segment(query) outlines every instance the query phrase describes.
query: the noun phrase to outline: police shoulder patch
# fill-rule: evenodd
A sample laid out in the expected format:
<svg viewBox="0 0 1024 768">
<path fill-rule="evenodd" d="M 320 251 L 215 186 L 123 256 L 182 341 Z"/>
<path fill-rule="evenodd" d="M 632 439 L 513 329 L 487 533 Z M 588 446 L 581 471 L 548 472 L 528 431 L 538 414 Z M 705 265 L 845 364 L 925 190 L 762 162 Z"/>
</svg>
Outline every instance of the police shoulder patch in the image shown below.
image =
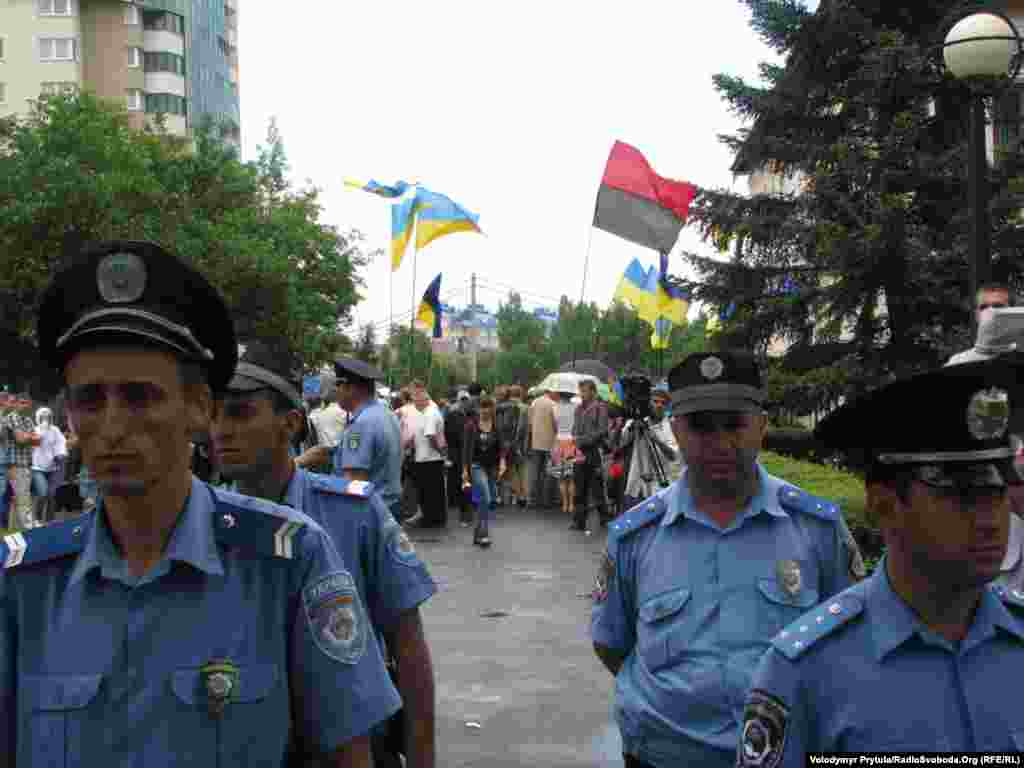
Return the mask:
<svg viewBox="0 0 1024 768">
<path fill-rule="evenodd" d="M 326 575 L 305 587 L 302 594 L 303 605 L 308 628 L 318 649 L 330 658 L 345 664 L 355 664 L 365 653 L 369 631 L 368 621 L 357 591 L 353 577 L 344 569 Z"/>
<path fill-rule="evenodd" d="M 609 537 L 624 538 L 629 536 L 639 530 L 656 522 L 662 518 L 668 509 L 663 493 L 659 493 L 630 509 L 611 522 L 608 527 Z"/>
<path fill-rule="evenodd" d="M 92 522 L 94 513 L 88 513 L 69 520 L 19 532 L 4 535 L 0 540 L 0 559 L 5 569 L 25 566 L 75 555 L 81 552 L 84 546 L 85 534 Z"/>
<path fill-rule="evenodd" d="M 821 604 L 782 630 L 772 641 L 773 647 L 791 660 L 795 660 L 823 638 L 834 632 L 862 613 L 864 606 L 863 598 L 851 589 L 844 592 Z"/>
<path fill-rule="evenodd" d="M 788 512 L 802 512 L 830 522 L 834 522 L 840 519 L 840 512 L 838 506 L 826 499 L 814 496 L 794 486 L 784 484 L 778 491 L 778 503 Z"/>
<path fill-rule="evenodd" d="M 764 690 L 752 689 L 748 695 L 744 709 L 740 745 L 737 758 L 737 767 L 775 768 L 781 764 L 784 753 L 790 713 L 789 709 L 783 701 Z"/>
<path fill-rule="evenodd" d="M 212 489 L 216 500 L 214 523 L 215 536 L 219 542 L 266 556 L 293 559 L 301 558 L 302 546 L 310 520 L 299 517 L 294 510 L 260 499 L 220 489 Z"/>
<path fill-rule="evenodd" d="M 603 602 L 607 599 L 610 588 L 614 580 L 616 567 L 614 561 L 606 550 L 602 558 L 595 580 L 592 597 L 595 602 Z"/>
</svg>

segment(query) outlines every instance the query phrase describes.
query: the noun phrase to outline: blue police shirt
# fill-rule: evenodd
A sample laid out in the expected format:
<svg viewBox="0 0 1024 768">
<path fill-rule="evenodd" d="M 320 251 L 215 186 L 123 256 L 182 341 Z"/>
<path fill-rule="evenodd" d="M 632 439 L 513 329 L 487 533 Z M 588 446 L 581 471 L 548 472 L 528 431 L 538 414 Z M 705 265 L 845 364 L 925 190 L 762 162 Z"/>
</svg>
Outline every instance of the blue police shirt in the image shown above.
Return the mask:
<svg viewBox="0 0 1024 768">
<path fill-rule="evenodd" d="M 289 484 L 284 502 L 309 515 L 327 531 L 345 563 L 352 564 L 356 583 L 368 609 L 372 625 L 380 632 L 392 630 L 402 614 L 426 601 L 438 590 L 425 565 L 417 555 L 410 539 L 385 506 L 370 484 L 296 470 Z"/>
<path fill-rule="evenodd" d="M 398 710 L 399 699 L 384 666 L 353 579 L 322 528 L 302 513 L 260 500 L 212 488 L 193 478 L 191 492 L 162 559 L 142 578 L 132 577 L 113 543 L 102 510 L 66 522 L 5 537 L 1 545 L 0 598 L 5 623 L 0 628 L 0 755 L 15 755 L 18 767 L 59 765 L 272 766 L 282 766 L 291 731 L 311 749 L 329 751 L 363 734 Z M 206 667 L 212 660 L 225 660 L 238 674 L 227 689 Z"/>
<path fill-rule="evenodd" d="M 807 751 L 1014 752 L 1024 751 L 1024 716 L 1019 707 L 1019 682 L 1024 666 L 1024 594 L 992 585 L 985 589 L 966 637 L 956 645 L 926 627 L 891 587 L 882 561 L 871 577 L 818 607 L 778 634 L 756 672 L 746 710 L 738 764 L 744 766 L 803 768 Z"/>
<path fill-rule="evenodd" d="M 401 483 L 401 434 L 398 419 L 389 409 L 375 399 L 361 404 L 355 411 L 335 453 L 334 472 L 340 475 L 344 469 L 362 470 L 368 472 L 368 480 L 372 483 L 386 505 L 390 508 L 399 502 L 402 494 Z"/>
<path fill-rule="evenodd" d="M 597 584 L 592 620 L 592 640 L 626 655 L 616 679 L 615 715 L 621 731 L 625 752 L 656 766 L 733 766 L 745 699 L 752 674 L 774 635 L 806 610 L 851 584 L 860 559 L 838 508 L 771 476 L 759 464 L 760 491 L 725 530 L 695 508 L 685 473 L 679 481 L 627 513 L 609 526 L 608 551 Z"/>
</svg>

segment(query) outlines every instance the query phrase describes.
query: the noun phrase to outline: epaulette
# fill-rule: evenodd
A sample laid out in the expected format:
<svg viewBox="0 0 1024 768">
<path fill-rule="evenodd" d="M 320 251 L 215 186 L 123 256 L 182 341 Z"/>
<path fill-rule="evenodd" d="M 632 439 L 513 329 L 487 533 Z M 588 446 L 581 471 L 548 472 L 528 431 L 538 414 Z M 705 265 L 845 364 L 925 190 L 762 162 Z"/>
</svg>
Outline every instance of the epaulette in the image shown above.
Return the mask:
<svg viewBox="0 0 1024 768">
<path fill-rule="evenodd" d="M 311 473 L 310 482 L 314 490 L 319 492 L 365 499 L 369 498 L 375 489 L 374 484 L 367 481 L 346 480 L 337 476 Z"/>
<path fill-rule="evenodd" d="M 5 569 L 28 565 L 75 555 L 81 552 L 84 546 L 85 533 L 92 520 L 92 513 L 87 513 L 72 519 L 32 529 L 5 535 L 0 540 L 0 558 Z"/>
<path fill-rule="evenodd" d="M 802 512 L 830 522 L 835 522 L 839 520 L 840 512 L 838 506 L 824 498 L 817 497 L 793 486 L 784 485 L 779 489 L 778 498 L 779 504 L 789 512 Z"/>
<path fill-rule="evenodd" d="M 791 660 L 795 660 L 816 643 L 862 613 L 864 606 L 863 598 L 855 592 L 848 590 L 819 605 L 782 630 L 772 641 L 772 645 L 781 653 Z"/>
<path fill-rule="evenodd" d="M 216 539 L 222 543 L 269 557 L 300 559 L 309 521 L 301 519 L 294 511 L 262 499 L 215 488 L 213 492 L 216 499 L 214 527 Z"/>
<path fill-rule="evenodd" d="M 990 587 L 993 592 L 999 597 L 1004 604 L 1013 609 L 1024 610 L 1024 592 L 1017 590 L 1011 590 L 1000 584 L 997 584 Z"/>
<path fill-rule="evenodd" d="M 667 511 L 668 507 L 664 497 L 665 491 L 661 492 L 633 507 L 610 523 L 608 528 L 610 537 L 625 538 L 660 519 Z"/>
</svg>

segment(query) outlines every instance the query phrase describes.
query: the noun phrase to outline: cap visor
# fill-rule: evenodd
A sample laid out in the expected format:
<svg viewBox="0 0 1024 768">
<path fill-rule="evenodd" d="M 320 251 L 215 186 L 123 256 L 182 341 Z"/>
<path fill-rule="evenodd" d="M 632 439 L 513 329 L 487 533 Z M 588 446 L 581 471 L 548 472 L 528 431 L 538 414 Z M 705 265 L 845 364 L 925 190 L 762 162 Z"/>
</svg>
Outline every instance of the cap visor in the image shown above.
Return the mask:
<svg viewBox="0 0 1024 768">
<path fill-rule="evenodd" d="M 269 385 L 246 376 L 236 374 L 232 377 L 227 386 L 227 391 L 234 391 L 247 392 L 265 389 L 272 389 Z"/>
<path fill-rule="evenodd" d="M 691 413 L 713 411 L 718 411 L 752 413 L 759 413 L 763 411 L 763 406 L 750 400 L 724 397 L 716 398 L 700 398 L 680 400 L 672 404 L 672 412 L 676 415 L 685 415 Z"/>
</svg>

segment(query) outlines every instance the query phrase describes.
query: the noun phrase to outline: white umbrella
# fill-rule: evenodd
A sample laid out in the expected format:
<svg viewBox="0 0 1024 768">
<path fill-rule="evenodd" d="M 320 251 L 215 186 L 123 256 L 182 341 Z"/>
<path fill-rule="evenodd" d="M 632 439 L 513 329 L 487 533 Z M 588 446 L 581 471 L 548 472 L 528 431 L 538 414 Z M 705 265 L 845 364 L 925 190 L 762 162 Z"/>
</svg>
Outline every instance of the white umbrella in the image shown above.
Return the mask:
<svg viewBox="0 0 1024 768">
<path fill-rule="evenodd" d="M 538 385 L 537 389 L 544 391 L 553 391 L 573 395 L 577 394 L 580 382 L 585 381 L 592 381 L 596 386 L 599 382 L 595 376 L 571 372 L 555 372 L 550 374 Z"/>
</svg>

